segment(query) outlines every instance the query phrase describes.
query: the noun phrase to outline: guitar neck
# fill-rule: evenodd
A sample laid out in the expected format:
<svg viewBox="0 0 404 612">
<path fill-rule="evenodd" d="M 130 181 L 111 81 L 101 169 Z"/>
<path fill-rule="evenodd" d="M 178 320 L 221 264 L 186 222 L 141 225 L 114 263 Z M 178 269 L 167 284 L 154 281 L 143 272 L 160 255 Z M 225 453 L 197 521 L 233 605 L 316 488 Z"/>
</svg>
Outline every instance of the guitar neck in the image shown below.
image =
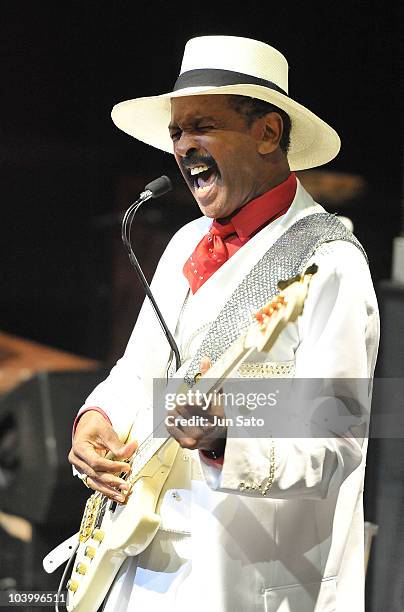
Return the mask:
<svg viewBox="0 0 404 612">
<path fill-rule="evenodd" d="M 200 377 L 192 388 L 192 391 L 208 394 L 218 390 L 226 379 L 230 377 L 255 349 L 255 347 L 249 347 L 245 346 L 245 333 L 231 345 L 215 363 L 211 365 L 207 373 Z M 190 389 L 185 382 L 181 382 L 176 393 L 186 393 Z"/>
</svg>

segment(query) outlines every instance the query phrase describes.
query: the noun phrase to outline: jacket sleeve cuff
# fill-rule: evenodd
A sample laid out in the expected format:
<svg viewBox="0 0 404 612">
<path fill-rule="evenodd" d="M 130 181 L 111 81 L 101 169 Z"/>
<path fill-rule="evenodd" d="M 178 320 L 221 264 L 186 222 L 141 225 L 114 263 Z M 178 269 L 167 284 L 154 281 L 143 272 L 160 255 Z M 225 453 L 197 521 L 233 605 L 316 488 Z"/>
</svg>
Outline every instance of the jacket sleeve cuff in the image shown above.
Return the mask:
<svg viewBox="0 0 404 612">
<path fill-rule="evenodd" d="M 223 465 L 224 459 L 224 454 L 220 456 L 216 457 L 214 457 L 208 452 L 204 450 L 199 450 L 200 458 L 202 462 L 212 466 L 219 467 Z"/>
<path fill-rule="evenodd" d="M 78 422 L 83 414 L 91 410 L 99 413 L 112 425 L 110 418 L 108 416 L 101 408 L 95 406 L 93 407 L 85 407 L 80 410 L 75 419 L 73 425 L 72 433 L 72 437 L 74 437 Z"/>
</svg>

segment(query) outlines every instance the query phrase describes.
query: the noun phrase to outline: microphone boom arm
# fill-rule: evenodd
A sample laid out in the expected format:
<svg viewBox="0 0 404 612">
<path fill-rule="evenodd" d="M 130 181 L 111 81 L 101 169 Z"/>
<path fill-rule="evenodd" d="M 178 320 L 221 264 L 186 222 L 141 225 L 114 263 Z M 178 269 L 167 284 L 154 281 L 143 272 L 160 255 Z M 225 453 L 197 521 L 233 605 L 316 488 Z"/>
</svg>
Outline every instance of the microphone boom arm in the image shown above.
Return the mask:
<svg viewBox="0 0 404 612">
<path fill-rule="evenodd" d="M 121 234 L 123 243 L 128 253 L 130 262 L 135 270 L 140 281 L 149 299 L 166 338 L 173 352 L 176 363 L 176 371 L 181 365 L 181 360 L 178 347 L 170 331 L 158 306 L 138 261 L 133 251 L 130 240 L 131 228 L 134 217 L 139 207 L 145 202 L 154 197 L 158 197 L 163 194 L 158 192 L 153 193 L 153 189 L 148 189 L 149 185 L 151 188 L 154 183 L 161 180 L 158 179 L 147 185 L 145 190 L 141 193 L 139 198 L 130 206 L 126 212 L 122 221 L 122 225 Z M 171 188 L 171 184 L 168 178 L 169 187 Z"/>
</svg>

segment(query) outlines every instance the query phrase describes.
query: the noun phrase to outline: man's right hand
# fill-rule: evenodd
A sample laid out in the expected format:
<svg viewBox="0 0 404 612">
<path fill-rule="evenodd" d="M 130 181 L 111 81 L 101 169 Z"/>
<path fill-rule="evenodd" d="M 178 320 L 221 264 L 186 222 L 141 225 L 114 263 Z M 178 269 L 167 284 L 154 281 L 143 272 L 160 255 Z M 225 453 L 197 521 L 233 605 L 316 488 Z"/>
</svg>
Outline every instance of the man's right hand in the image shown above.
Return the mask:
<svg viewBox="0 0 404 612">
<path fill-rule="evenodd" d="M 70 462 L 78 471 L 87 475 L 87 484 L 93 489 L 120 503 L 125 500 L 125 496 L 121 492 L 126 493 L 128 489 L 127 482 L 117 475 L 123 472 L 130 472 L 130 466 L 122 460 L 130 458 L 137 448 L 137 441 L 132 441 L 123 445 L 109 422 L 98 412 L 94 410 L 89 410 L 80 417 L 74 435 L 72 447 L 68 458 Z M 116 460 L 104 458 L 108 451 L 112 452 Z"/>
</svg>

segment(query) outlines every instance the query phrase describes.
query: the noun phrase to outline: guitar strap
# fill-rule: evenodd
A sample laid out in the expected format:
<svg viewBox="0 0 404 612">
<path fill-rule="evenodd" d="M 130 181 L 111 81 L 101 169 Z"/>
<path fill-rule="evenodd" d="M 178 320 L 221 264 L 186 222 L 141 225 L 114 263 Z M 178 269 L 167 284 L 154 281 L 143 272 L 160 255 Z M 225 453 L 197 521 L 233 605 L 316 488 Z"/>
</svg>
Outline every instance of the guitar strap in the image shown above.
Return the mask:
<svg viewBox="0 0 404 612">
<path fill-rule="evenodd" d="M 209 329 L 194 357 L 184 377 L 185 382 L 192 388 L 194 381 L 194 376 L 199 372 L 201 359 L 207 356 L 213 364 L 247 328 L 251 324 L 254 312 L 263 306 L 279 292 L 277 285 L 280 280 L 289 279 L 303 272 L 308 262 L 318 247 L 324 243 L 342 239 L 353 244 L 362 252 L 367 262 L 367 256 L 362 246 L 356 238 L 335 215 L 328 213 L 314 213 L 298 220 L 275 242 L 244 278 L 232 294 Z"/>
</svg>

